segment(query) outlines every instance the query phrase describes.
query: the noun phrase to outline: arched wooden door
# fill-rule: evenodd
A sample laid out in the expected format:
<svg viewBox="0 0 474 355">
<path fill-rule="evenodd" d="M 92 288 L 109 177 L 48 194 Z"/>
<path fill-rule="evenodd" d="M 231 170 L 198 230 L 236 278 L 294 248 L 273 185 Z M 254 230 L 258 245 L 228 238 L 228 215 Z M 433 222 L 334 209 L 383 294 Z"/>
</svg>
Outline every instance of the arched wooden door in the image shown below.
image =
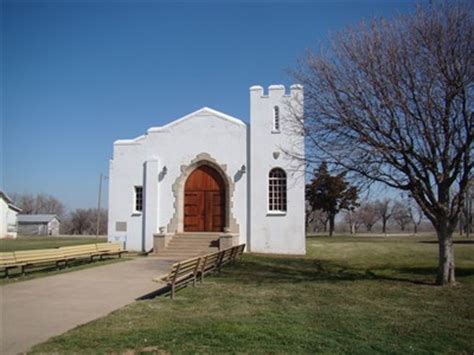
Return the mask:
<svg viewBox="0 0 474 355">
<path fill-rule="evenodd" d="M 185 184 L 184 207 L 184 232 L 219 232 L 223 231 L 225 218 L 225 185 L 221 176 L 216 170 L 209 166 L 200 166 L 190 174 Z"/>
</svg>

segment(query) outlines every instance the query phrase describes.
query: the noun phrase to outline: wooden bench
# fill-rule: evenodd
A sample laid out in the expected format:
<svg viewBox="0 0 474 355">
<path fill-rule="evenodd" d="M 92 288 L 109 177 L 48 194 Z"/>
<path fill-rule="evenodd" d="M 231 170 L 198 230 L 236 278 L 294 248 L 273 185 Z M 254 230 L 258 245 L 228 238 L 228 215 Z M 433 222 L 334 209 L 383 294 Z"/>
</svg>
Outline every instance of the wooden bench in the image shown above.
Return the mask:
<svg viewBox="0 0 474 355">
<path fill-rule="evenodd" d="M 202 283 L 206 274 L 213 272 L 217 270 L 219 266 L 219 262 L 222 256 L 222 252 L 217 252 L 209 254 L 208 254 L 202 257 L 202 261 L 199 274 L 200 282 Z"/>
<path fill-rule="evenodd" d="M 128 252 L 122 248 L 122 243 L 98 243 L 96 244 L 95 244 L 97 252 L 100 254 L 100 258 L 101 260 L 103 256 L 118 255 L 119 259 L 122 255 L 122 254 Z"/>
<path fill-rule="evenodd" d="M 17 268 L 23 266 L 23 264 L 19 263 L 16 261 L 14 252 L 1 252 L 0 255 L 0 269 L 4 269 L 4 277 L 8 277 L 9 275 L 9 270 Z"/>
<path fill-rule="evenodd" d="M 166 276 L 153 279 L 153 280 L 158 282 L 162 281 L 166 282 L 171 289 L 171 299 L 175 298 L 176 287 L 184 286 L 192 282 L 194 287 L 198 279 L 202 284 L 205 274 L 219 270 L 224 265 L 238 259 L 242 254 L 245 248 L 245 243 L 225 250 L 189 259 L 173 264 L 170 272 Z"/>
<path fill-rule="evenodd" d="M 100 254 L 97 249 L 96 244 L 87 244 L 85 245 L 81 245 L 61 247 L 59 249 L 62 253 L 65 258 L 65 263 L 68 267 L 68 261 L 76 260 L 81 259 L 89 259 L 92 263 L 94 256 L 99 256 Z"/>
<path fill-rule="evenodd" d="M 201 261 L 201 257 L 198 257 L 190 259 L 177 263 L 173 264 L 172 268 L 169 274 L 159 279 L 168 283 L 171 287 L 171 298 L 174 299 L 176 287 L 185 285 L 190 282 L 193 282 L 193 286 L 195 286 L 198 272 Z"/>
<path fill-rule="evenodd" d="M 26 268 L 34 265 L 49 264 L 55 264 L 57 269 L 59 269 L 61 263 L 66 262 L 66 258 L 60 249 L 36 249 L 38 250 L 33 250 L 15 251 L 14 253 L 16 262 L 21 265 L 21 273 L 25 275 Z"/>
<path fill-rule="evenodd" d="M 121 257 L 122 254 L 127 252 L 120 243 L 99 243 L 95 244 L 89 244 L 46 249 L 29 250 L 10 252 L 6 252 L 0 253 L 0 269 L 5 271 L 5 277 L 9 277 L 9 270 L 15 268 L 21 268 L 21 274 L 24 275 L 28 267 L 47 264 L 55 264 L 58 270 L 63 265 L 67 267 L 69 261 L 80 259 L 88 259 L 92 262 L 96 255 L 101 259 L 105 256 L 114 255 Z"/>
</svg>

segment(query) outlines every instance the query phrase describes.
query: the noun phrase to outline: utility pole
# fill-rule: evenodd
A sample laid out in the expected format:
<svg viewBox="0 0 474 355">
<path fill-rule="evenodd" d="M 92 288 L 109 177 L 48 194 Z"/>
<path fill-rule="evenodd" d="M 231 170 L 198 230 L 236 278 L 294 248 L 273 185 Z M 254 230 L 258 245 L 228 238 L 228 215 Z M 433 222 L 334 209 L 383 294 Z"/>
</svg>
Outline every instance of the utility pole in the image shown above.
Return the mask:
<svg viewBox="0 0 474 355">
<path fill-rule="evenodd" d="M 98 200 L 97 216 L 96 233 L 96 239 L 98 239 L 99 235 L 100 221 L 100 217 L 101 201 L 102 183 L 103 175 L 101 172 L 99 181 Z"/>
</svg>

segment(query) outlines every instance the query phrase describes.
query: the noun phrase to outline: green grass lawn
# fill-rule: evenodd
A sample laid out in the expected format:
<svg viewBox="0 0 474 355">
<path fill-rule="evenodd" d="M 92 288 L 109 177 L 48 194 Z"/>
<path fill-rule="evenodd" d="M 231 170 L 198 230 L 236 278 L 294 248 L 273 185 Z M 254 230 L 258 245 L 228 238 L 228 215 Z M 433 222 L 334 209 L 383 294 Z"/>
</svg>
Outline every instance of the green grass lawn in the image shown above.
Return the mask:
<svg viewBox="0 0 474 355">
<path fill-rule="evenodd" d="M 103 318 L 72 330 L 33 348 L 33 352 L 52 353 L 138 353 L 143 352 L 170 353 L 342 353 L 473 353 L 474 346 L 474 244 L 459 240 L 456 244 L 457 277 L 459 285 L 450 289 L 434 286 L 437 258 L 437 244 L 427 238 L 362 238 L 337 237 L 307 239 L 307 257 L 245 255 L 240 263 L 224 268 L 220 274 L 207 278 L 205 284 L 181 290 L 174 301 L 164 297 L 134 303 Z"/>
<path fill-rule="evenodd" d="M 102 237 L 97 239 L 95 238 L 73 237 L 61 237 L 39 236 L 20 236 L 15 239 L 0 239 L 0 252 L 6 252 L 19 250 L 42 249 L 86 244 L 106 242 L 108 240 Z"/>
</svg>

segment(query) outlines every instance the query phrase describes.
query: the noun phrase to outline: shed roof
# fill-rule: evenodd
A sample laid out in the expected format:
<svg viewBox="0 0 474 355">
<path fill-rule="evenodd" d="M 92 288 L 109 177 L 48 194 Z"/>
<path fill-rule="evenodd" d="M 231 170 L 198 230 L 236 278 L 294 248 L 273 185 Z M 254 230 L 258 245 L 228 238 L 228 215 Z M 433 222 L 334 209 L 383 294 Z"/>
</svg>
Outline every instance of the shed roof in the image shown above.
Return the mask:
<svg viewBox="0 0 474 355">
<path fill-rule="evenodd" d="M 18 215 L 18 222 L 21 223 L 48 223 L 55 218 L 59 220 L 58 216 L 54 214 L 36 214 L 34 215 Z"/>
</svg>

